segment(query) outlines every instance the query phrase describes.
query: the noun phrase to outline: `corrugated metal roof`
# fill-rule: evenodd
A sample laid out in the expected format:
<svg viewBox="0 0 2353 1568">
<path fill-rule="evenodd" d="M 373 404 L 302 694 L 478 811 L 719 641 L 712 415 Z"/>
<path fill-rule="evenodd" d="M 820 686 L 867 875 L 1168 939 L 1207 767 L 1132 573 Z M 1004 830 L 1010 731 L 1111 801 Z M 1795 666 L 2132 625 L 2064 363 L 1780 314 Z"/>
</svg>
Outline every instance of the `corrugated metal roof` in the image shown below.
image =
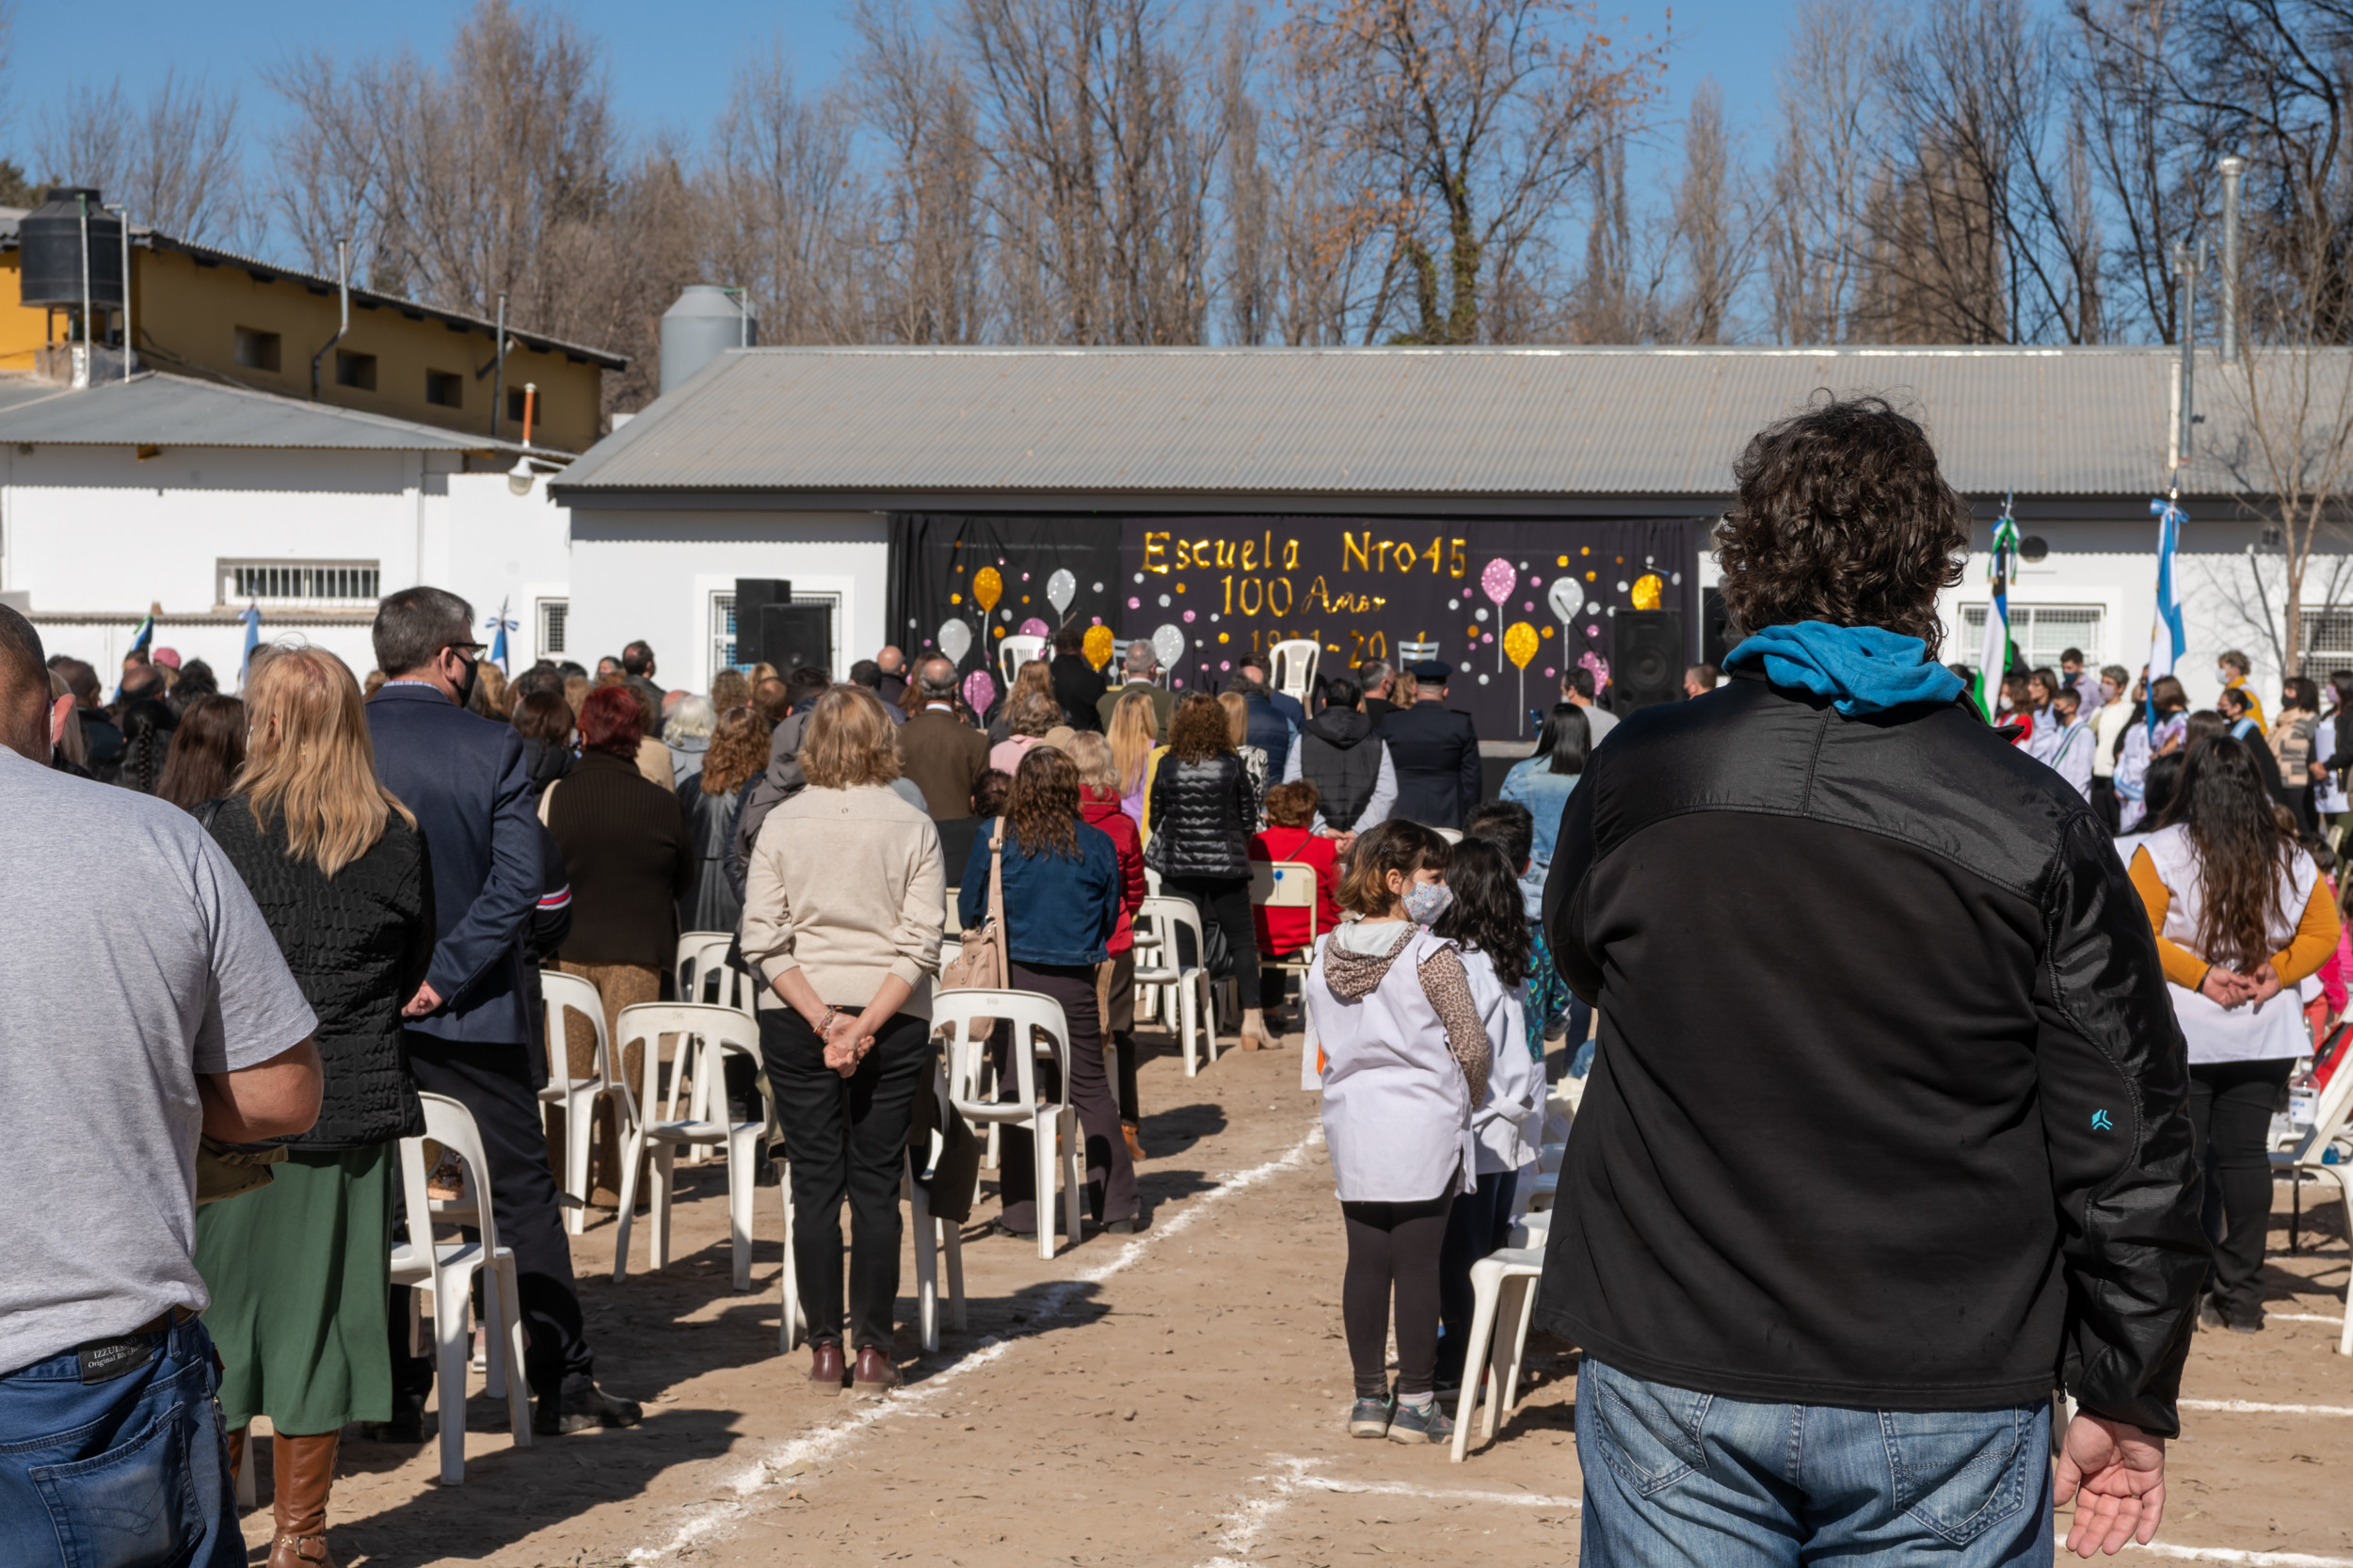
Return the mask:
<svg viewBox="0 0 2353 1568">
<path fill-rule="evenodd" d="M 126 381 L 109 379 L 77 391 L 23 374 L 0 374 L 0 442 L 56 444 L 522 453 L 518 443 L 159 372 L 142 372 Z"/>
<path fill-rule="evenodd" d="M 1965 492 L 2120 496 L 2145 494 L 2164 472 L 2175 350 L 2135 348 L 1735 348 L 1038 349 L 772 348 L 732 351 L 583 456 L 557 487 L 584 500 L 628 492 L 1048 495 L 1433 496 L 1722 495 L 1731 489 L 1731 465 L 1750 436 L 1820 391 L 1882 392 L 1926 420 L 1951 482 Z"/>
</svg>

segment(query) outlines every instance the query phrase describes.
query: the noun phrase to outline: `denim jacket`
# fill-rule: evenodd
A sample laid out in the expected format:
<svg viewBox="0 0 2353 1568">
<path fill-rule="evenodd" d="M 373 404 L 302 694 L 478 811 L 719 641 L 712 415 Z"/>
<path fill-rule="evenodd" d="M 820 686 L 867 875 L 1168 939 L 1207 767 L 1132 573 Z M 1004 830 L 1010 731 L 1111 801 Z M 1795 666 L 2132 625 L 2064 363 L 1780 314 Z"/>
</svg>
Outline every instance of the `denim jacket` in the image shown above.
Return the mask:
<svg viewBox="0 0 2353 1568">
<path fill-rule="evenodd" d="M 1013 961 L 1033 967 L 1080 966 L 1103 962 L 1121 909 L 1121 879 L 1115 848 L 1105 832 L 1082 822 L 1075 824 L 1080 852 L 1075 859 L 1048 853 L 1027 855 L 1010 844 L 1003 857 L 1002 879 L 1009 954 Z M 1003 821 L 997 818 L 976 835 L 959 890 L 959 918 L 965 928 L 976 928 L 986 919 L 992 845 Z"/>
<path fill-rule="evenodd" d="M 1554 775 L 1549 755 L 1541 755 L 1516 763 L 1508 773 L 1497 798 L 1527 806 L 1534 822 L 1529 867 L 1520 880 L 1526 915 L 1532 920 L 1540 916 L 1543 893 L 1563 809 L 1581 775 Z"/>
</svg>

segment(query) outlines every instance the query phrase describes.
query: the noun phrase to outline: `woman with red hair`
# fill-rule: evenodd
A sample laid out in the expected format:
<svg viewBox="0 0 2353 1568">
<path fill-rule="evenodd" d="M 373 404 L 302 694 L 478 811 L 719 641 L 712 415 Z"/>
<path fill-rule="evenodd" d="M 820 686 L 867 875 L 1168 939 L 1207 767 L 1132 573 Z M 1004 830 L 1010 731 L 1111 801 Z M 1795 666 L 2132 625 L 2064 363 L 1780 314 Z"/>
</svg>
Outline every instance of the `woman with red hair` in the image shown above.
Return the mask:
<svg viewBox="0 0 2353 1568">
<path fill-rule="evenodd" d="M 584 698 L 578 717 L 582 753 L 571 772 L 546 788 L 538 813 L 556 840 L 572 889 L 572 924 L 559 952 L 560 969 L 587 978 L 597 988 L 607 1011 L 608 1031 L 617 1031 L 617 1013 L 627 1005 L 659 1000 L 662 974 L 673 957 L 677 936 L 677 899 L 691 885 L 696 859 L 674 792 L 642 776 L 636 760 L 645 732 L 642 704 L 629 687 L 598 687 Z M 617 1170 L 608 1168 L 594 1187 L 617 1186 Z"/>
</svg>

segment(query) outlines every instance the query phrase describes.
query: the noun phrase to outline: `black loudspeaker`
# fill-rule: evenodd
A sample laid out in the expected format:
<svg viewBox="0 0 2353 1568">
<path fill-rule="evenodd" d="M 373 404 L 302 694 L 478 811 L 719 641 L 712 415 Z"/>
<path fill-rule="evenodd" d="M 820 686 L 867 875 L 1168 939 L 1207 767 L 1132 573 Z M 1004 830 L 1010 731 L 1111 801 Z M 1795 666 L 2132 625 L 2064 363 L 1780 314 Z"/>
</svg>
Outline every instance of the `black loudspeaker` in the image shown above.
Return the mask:
<svg viewBox="0 0 2353 1568">
<path fill-rule="evenodd" d="M 1679 613 L 1671 611 L 1635 611 L 1621 609 L 1612 619 L 1611 675 L 1614 711 L 1621 715 L 1652 704 L 1678 700 L 1682 695 L 1682 676 L 1686 666 Z"/>
<path fill-rule="evenodd" d="M 789 581 L 740 579 L 736 582 L 736 654 L 738 664 L 769 664 L 785 677 L 796 666 L 808 665 L 832 674 L 833 632 L 830 604 L 792 604 Z"/>
<path fill-rule="evenodd" d="M 1712 587 L 1702 590 L 1702 633 L 1699 662 L 1722 669 L 1726 656 L 1738 640 L 1731 629 L 1721 588 Z"/>
</svg>

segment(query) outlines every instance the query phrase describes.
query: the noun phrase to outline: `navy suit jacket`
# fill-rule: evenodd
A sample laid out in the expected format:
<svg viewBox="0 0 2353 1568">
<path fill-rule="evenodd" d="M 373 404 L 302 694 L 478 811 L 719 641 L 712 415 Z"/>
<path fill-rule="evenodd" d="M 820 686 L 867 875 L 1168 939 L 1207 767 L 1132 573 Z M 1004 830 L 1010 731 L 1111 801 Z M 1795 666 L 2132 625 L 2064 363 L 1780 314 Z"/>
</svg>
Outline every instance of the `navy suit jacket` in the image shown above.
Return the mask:
<svg viewBox="0 0 2353 1568">
<path fill-rule="evenodd" d="M 1391 711 L 1380 722 L 1380 732 L 1390 752 L 1399 792 L 1390 815 L 1429 825 L 1461 829 L 1479 804 L 1483 789 L 1482 766 L 1475 727 L 1469 716 L 1428 701 Z"/>
<path fill-rule="evenodd" d="M 430 850 L 439 931 L 425 982 L 444 1000 L 440 1010 L 407 1026 L 451 1042 L 530 1044 L 536 1038 L 521 939 L 540 902 L 545 879 L 541 838 L 520 737 L 512 728 L 467 712 L 431 685 L 387 684 L 366 704 L 379 778 L 415 815 Z"/>
</svg>

